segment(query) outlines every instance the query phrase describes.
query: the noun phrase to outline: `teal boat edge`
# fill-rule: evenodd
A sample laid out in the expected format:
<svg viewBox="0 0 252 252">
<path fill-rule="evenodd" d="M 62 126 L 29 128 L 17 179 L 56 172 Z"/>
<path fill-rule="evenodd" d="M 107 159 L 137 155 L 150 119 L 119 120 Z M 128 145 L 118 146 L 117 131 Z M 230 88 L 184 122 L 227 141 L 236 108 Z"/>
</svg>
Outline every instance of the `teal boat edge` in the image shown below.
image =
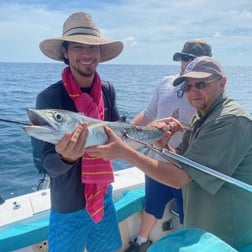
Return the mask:
<svg viewBox="0 0 252 252">
<path fill-rule="evenodd" d="M 7 252 L 19 249 L 33 245 L 42 241 L 47 240 L 48 235 L 48 231 L 49 219 L 50 211 L 48 210 L 25 219 L 0 227 L 0 252 Z M 142 210 L 144 206 L 144 196 L 145 194 L 144 189 L 139 189 L 126 192 L 123 195 L 119 200 L 115 202 L 115 206 L 117 213 L 118 219 L 118 223 L 124 220 L 130 216 Z"/>
</svg>

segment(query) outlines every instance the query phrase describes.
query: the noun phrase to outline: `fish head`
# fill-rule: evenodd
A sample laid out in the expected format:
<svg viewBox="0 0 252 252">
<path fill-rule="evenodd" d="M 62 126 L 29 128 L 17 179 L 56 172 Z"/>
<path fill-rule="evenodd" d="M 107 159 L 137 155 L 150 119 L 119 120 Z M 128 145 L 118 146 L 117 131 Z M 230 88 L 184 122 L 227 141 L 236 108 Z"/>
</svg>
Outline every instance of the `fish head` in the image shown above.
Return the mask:
<svg viewBox="0 0 252 252">
<path fill-rule="evenodd" d="M 81 116 L 77 113 L 69 111 L 64 110 L 52 109 L 28 109 L 27 112 L 32 125 L 26 126 L 25 125 L 24 129 L 29 135 L 37 139 L 54 144 L 57 144 L 64 136 L 66 132 L 72 132 L 77 126 L 83 122 Z"/>
</svg>

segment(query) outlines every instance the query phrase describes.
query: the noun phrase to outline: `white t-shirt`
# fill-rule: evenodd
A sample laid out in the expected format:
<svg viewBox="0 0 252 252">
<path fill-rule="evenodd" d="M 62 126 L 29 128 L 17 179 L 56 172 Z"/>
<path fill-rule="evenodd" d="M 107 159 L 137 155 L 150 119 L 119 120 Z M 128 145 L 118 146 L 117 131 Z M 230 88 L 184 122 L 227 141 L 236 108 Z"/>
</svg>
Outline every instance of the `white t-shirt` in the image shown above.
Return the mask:
<svg viewBox="0 0 252 252">
<path fill-rule="evenodd" d="M 180 88 L 180 85 L 175 87 L 173 85 L 173 80 L 179 76 L 177 75 L 172 75 L 164 77 L 154 91 L 154 93 L 149 103 L 143 111 L 144 115 L 153 120 L 171 116 L 177 119 L 183 123 L 188 124 L 196 110 L 190 105 L 187 99 L 185 93 L 182 98 L 177 98 L 177 92 Z M 177 147 L 181 143 L 183 134 L 182 132 L 178 132 L 170 139 L 169 144 L 172 147 Z"/>
</svg>

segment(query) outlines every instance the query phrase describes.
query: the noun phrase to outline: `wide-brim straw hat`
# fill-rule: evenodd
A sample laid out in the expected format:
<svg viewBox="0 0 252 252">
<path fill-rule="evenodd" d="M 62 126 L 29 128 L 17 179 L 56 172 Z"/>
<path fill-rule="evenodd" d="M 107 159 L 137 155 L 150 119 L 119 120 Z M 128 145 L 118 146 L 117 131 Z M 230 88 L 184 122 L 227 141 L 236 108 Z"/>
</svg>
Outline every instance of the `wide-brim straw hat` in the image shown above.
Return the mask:
<svg viewBox="0 0 252 252">
<path fill-rule="evenodd" d="M 41 42 L 39 46 L 41 51 L 48 57 L 52 59 L 60 61 L 64 61 L 64 57 L 62 51 L 62 44 L 64 41 L 73 42 L 90 45 L 99 45 L 101 52 L 101 57 L 100 62 L 107 61 L 116 57 L 122 52 L 123 48 L 123 43 L 119 41 L 115 41 L 101 36 L 100 32 L 94 23 L 90 14 L 89 13 L 79 12 L 71 15 L 65 22 L 63 26 L 63 33 L 62 37 L 55 38 L 51 39 L 47 39 Z"/>
</svg>

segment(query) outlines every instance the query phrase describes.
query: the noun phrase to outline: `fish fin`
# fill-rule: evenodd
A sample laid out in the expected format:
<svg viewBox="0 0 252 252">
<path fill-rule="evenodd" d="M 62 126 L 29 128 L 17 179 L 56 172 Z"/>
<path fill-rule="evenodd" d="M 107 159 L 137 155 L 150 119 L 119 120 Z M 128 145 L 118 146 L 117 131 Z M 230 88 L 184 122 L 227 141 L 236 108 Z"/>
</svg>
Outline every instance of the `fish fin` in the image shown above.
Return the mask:
<svg viewBox="0 0 252 252">
<path fill-rule="evenodd" d="M 120 116 L 119 120 L 117 121 L 120 122 L 126 122 L 127 117 L 125 116 Z"/>
</svg>

